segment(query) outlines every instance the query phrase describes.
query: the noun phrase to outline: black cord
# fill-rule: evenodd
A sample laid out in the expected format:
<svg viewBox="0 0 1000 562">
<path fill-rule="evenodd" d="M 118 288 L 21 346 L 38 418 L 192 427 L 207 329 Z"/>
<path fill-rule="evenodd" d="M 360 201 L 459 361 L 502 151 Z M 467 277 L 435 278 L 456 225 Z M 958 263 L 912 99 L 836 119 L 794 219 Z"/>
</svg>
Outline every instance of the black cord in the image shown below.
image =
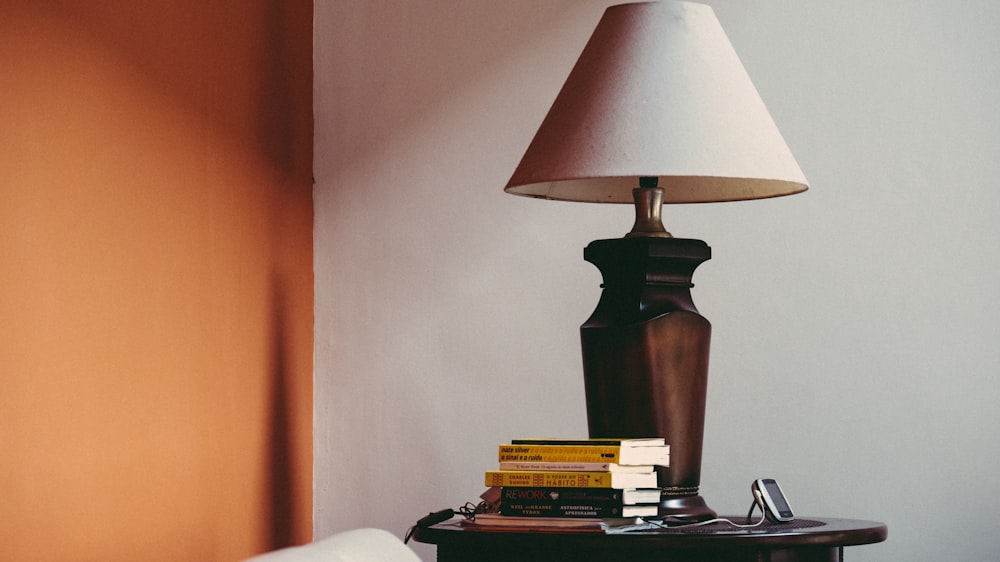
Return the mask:
<svg viewBox="0 0 1000 562">
<path fill-rule="evenodd" d="M 766 519 L 766 513 L 761 502 L 760 492 L 753 490 L 755 498 L 748 514 L 745 520 L 749 521 L 755 508 L 760 505 L 762 511 L 760 520 L 751 524 L 739 524 L 725 518 L 718 518 L 694 523 L 690 523 L 679 525 L 667 525 L 657 521 L 648 519 L 641 519 L 646 522 L 662 528 L 679 529 L 703 526 L 716 523 L 726 523 L 737 528 L 752 528 L 760 526 Z"/>
<path fill-rule="evenodd" d="M 473 520 L 476 514 L 495 511 L 495 505 L 483 501 L 478 504 L 468 502 L 456 509 L 445 509 L 430 513 L 426 516 L 418 520 L 415 525 L 410 527 L 404 537 L 404 544 L 408 543 L 417 528 L 426 528 L 452 518 L 457 514 L 462 515 L 465 519 Z"/>
<path fill-rule="evenodd" d="M 752 524 L 740 524 L 725 518 L 718 518 L 694 523 L 690 523 L 679 525 L 669 525 L 655 520 L 640 518 L 645 522 L 661 528 L 670 529 L 680 529 L 703 526 L 718 523 L 725 523 L 737 528 L 754 528 L 760 526 L 765 520 L 763 513 L 761 519 Z"/>
<path fill-rule="evenodd" d="M 444 509 L 436 512 L 432 512 L 418 520 L 415 525 L 411 526 L 404 537 L 404 544 L 408 543 L 408 542 L 417 528 L 426 528 L 451 518 L 455 515 L 455 511 L 451 509 Z"/>
</svg>

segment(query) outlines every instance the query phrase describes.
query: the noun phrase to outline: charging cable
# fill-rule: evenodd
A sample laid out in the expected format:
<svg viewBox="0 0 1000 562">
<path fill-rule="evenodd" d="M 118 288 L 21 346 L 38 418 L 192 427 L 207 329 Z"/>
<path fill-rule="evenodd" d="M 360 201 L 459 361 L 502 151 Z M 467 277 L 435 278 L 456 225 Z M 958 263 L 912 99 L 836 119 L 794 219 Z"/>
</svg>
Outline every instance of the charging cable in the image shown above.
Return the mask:
<svg viewBox="0 0 1000 562">
<path fill-rule="evenodd" d="M 718 523 L 725 523 L 737 528 L 745 529 L 758 527 L 763 524 L 766 519 L 766 513 L 764 509 L 761 493 L 757 490 L 753 488 L 754 499 L 746 519 L 748 521 L 757 507 L 761 507 L 761 516 L 759 520 L 751 524 L 740 524 L 726 518 L 718 518 L 692 523 L 688 523 L 677 525 L 669 525 L 657 520 L 642 518 L 642 521 L 658 527 L 672 529 L 679 529 L 697 527 Z"/>
<path fill-rule="evenodd" d="M 404 540 L 404 544 L 408 543 L 417 528 L 425 528 L 452 518 L 455 514 L 454 509 L 444 509 L 438 511 L 429 513 L 428 515 L 419 519 L 416 524 L 410 527 L 405 536 Z"/>
<path fill-rule="evenodd" d="M 484 500 L 477 504 L 469 502 L 458 508 L 454 509 L 444 509 L 430 513 L 426 516 L 421 518 L 412 526 L 408 530 L 404 538 L 404 544 L 408 543 L 417 528 L 426 528 L 450 519 L 457 514 L 461 515 L 467 519 L 474 519 L 475 514 L 493 511 L 497 510 L 497 506 Z"/>
</svg>

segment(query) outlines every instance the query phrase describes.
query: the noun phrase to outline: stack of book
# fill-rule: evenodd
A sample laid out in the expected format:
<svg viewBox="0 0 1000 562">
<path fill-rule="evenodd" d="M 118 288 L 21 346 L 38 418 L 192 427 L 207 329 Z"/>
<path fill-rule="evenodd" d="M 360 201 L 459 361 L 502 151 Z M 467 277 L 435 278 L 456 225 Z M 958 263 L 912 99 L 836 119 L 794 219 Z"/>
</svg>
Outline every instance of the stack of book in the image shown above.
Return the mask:
<svg viewBox="0 0 1000 562">
<path fill-rule="evenodd" d="M 605 524 L 610 520 L 657 515 L 660 494 L 655 466 L 669 466 L 669 447 L 662 438 L 644 439 L 518 439 L 499 446 L 499 469 L 485 472 L 485 485 L 500 491 L 499 512 L 488 516 L 476 515 L 477 524 L 510 526 L 585 527 L 589 524 Z"/>
</svg>

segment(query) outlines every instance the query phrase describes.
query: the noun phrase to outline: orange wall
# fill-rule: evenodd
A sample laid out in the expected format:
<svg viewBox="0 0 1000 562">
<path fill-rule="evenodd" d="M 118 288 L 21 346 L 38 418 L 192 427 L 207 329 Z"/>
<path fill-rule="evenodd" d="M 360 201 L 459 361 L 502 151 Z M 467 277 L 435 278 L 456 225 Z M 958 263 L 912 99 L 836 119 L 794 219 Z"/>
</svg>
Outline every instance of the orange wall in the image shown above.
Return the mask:
<svg viewBox="0 0 1000 562">
<path fill-rule="evenodd" d="M 232 560 L 286 544 L 306 542 L 311 537 L 312 441 L 312 5 L 310 0 L 175 0 L 170 2 L 0 1 L 0 523 L 0 558 L 15 560 Z"/>
</svg>

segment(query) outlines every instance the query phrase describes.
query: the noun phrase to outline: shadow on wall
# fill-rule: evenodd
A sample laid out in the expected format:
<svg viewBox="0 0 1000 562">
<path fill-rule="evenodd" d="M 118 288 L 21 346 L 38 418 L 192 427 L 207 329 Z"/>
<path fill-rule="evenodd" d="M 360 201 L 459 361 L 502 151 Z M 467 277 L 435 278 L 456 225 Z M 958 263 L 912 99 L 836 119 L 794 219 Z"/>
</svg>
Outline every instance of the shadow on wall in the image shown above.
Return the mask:
<svg viewBox="0 0 1000 562">
<path fill-rule="evenodd" d="M 287 345 L 284 322 L 286 313 L 284 305 L 285 298 L 282 283 L 279 276 L 275 274 L 272 287 L 272 328 L 273 362 L 271 366 L 270 399 L 267 442 L 266 449 L 268 453 L 266 488 L 268 492 L 267 511 L 269 515 L 268 550 L 274 550 L 295 544 L 296 517 L 300 500 L 296 496 L 297 483 L 293 455 L 293 425 L 290 418 L 291 406 L 288 394 L 290 371 L 287 362 Z"/>
</svg>

